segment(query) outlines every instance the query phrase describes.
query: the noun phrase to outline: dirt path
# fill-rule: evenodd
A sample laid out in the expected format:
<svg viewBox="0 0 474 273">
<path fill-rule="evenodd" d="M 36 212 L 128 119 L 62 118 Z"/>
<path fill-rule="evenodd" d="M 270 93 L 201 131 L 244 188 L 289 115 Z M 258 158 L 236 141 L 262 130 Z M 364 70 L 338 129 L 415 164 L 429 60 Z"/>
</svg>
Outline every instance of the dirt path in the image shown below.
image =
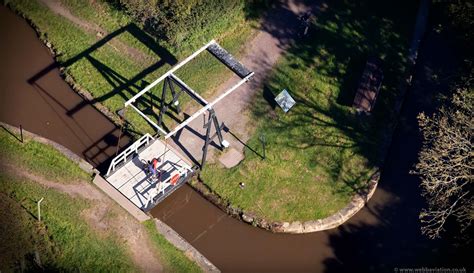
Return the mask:
<svg viewBox="0 0 474 273">
<path fill-rule="evenodd" d="M 105 29 L 95 24 L 80 18 L 71 13 L 71 11 L 66 7 L 62 5 L 61 1 L 57 0 L 38 0 L 47 7 L 53 12 L 65 18 L 81 28 L 87 32 L 94 34 L 98 40 L 107 35 L 108 33 Z M 151 65 L 156 62 L 155 58 L 140 51 L 135 48 L 131 47 L 116 39 L 111 39 L 106 45 L 110 46 L 118 52 L 126 55 L 132 59 L 136 60 L 147 65 Z"/>
<path fill-rule="evenodd" d="M 112 232 L 126 243 L 131 257 L 134 263 L 144 272 L 162 272 L 163 268 L 152 247 L 150 244 L 150 240 L 143 226 L 128 215 L 96 188 L 87 182 L 77 181 L 70 184 L 64 184 L 52 181 L 12 165 L 1 162 L 0 167 L 1 172 L 14 176 L 25 178 L 29 180 L 34 181 L 46 187 L 69 195 L 74 198 L 83 198 L 91 201 L 92 206 L 81 213 L 81 215 L 95 231 L 104 236 Z"/>
<path fill-rule="evenodd" d="M 300 22 L 298 17 L 308 11 L 316 12 L 317 6 L 307 6 L 298 0 L 283 1 L 265 15 L 263 19 L 262 26 L 255 37 L 247 46 L 244 55 L 240 60 L 246 67 L 255 72 L 255 77 L 249 83 L 242 86 L 235 92 L 224 99 L 214 107 L 220 122 L 224 122 L 231 132 L 239 137 L 239 139 L 225 132 L 224 137 L 234 149 L 240 152 L 244 149 L 244 143 L 248 140 L 252 131 L 248 110 L 249 106 L 257 91 L 260 91 L 273 66 L 284 52 L 298 36 Z M 194 163 L 200 162 L 204 143 L 205 131 L 202 118 L 197 118 L 178 134 L 173 145 L 178 149 L 183 151 Z M 237 82 L 238 78 L 234 76 L 222 85 L 215 97 Z M 209 148 L 208 161 L 212 162 L 214 158 L 213 154 L 219 149 Z"/>
</svg>

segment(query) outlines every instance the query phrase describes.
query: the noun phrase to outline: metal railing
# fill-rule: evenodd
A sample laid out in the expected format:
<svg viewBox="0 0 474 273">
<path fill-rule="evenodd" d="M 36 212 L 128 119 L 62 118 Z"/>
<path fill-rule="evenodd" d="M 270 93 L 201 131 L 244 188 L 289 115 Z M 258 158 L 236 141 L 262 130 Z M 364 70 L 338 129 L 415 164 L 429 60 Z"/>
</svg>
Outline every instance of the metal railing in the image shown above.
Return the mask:
<svg viewBox="0 0 474 273">
<path fill-rule="evenodd" d="M 154 188 L 152 188 L 148 194 L 147 203 L 145 207 L 145 211 L 149 210 L 159 203 L 168 196 L 185 183 L 193 176 L 194 172 L 191 168 L 185 167 L 180 167 L 177 169 L 179 177 L 178 180 L 174 186 L 170 183 L 173 176 L 171 172 L 169 177 L 163 181 L 158 183 Z"/>
<path fill-rule="evenodd" d="M 127 162 L 127 160 L 131 154 L 132 155 L 137 154 L 139 149 L 142 147 L 149 145 L 150 142 L 154 140 L 154 139 L 151 135 L 147 133 L 128 147 L 128 148 L 115 157 L 111 162 L 107 172 L 106 176 L 109 176 L 111 172 L 114 172 L 117 165 Z"/>
</svg>

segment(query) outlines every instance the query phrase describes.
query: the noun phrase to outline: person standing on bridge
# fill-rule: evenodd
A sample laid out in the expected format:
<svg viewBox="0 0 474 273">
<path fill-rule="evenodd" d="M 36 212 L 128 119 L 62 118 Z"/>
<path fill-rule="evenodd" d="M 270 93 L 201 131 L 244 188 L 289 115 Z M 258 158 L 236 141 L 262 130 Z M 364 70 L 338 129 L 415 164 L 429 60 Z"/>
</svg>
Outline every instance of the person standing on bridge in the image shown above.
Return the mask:
<svg viewBox="0 0 474 273">
<path fill-rule="evenodd" d="M 151 173 L 153 178 L 157 178 L 159 174 L 157 175 L 158 164 L 160 163 L 160 159 L 154 158 L 153 158 L 151 162 L 149 161 L 148 160 L 148 165 L 149 173 Z M 160 173 L 161 175 L 161 172 Z"/>
</svg>

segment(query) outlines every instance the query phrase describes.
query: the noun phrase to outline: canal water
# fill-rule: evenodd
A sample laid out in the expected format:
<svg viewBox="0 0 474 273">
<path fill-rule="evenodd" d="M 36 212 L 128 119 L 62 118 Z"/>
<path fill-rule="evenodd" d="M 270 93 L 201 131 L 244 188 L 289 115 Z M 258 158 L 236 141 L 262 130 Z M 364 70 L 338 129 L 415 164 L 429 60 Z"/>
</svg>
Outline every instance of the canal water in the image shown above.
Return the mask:
<svg viewBox="0 0 474 273">
<path fill-rule="evenodd" d="M 451 46 L 442 35 L 430 32 L 421 52 L 414 87 L 410 91 L 402 111 L 401 123 L 395 134 L 377 191 L 366 207 L 341 227 L 328 231 L 299 235 L 275 234 L 247 225 L 229 217 L 187 186 L 182 187 L 153 210 L 151 214 L 167 223 L 224 272 L 394 272 L 395 268 L 440 267 L 472 267 L 472 262 L 462 255 L 470 253 L 466 246 L 459 248 L 450 244 L 448 240 L 431 241 L 421 235 L 418 215 L 424 201 L 420 198 L 419 179 L 408 174 L 415 161 L 421 142 L 416 121 L 417 112 L 431 110 L 429 102 L 436 88 L 429 88 L 430 71 L 437 67 L 449 69 L 456 64 L 443 59 L 456 59 Z M 114 154 L 112 136 L 117 137 L 117 130 L 110 121 L 90 106 L 85 105 L 82 111 L 68 116 L 68 109 L 76 107 L 82 100 L 64 83 L 57 69 L 53 69 L 33 83 L 28 80 L 55 63 L 48 51 L 27 23 L 4 7 L 0 5 L 0 58 L 2 66 L 0 76 L 0 120 L 15 125 L 23 124 L 25 128 L 58 142 L 97 165 L 101 160 L 94 161 L 87 152 L 99 143 L 108 144 L 102 152 Z"/>
<path fill-rule="evenodd" d="M 52 140 L 66 147 L 100 169 L 108 165 L 108 160 L 116 153 L 120 130 L 104 115 L 82 99 L 62 78 L 49 50 L 38 38 L 34 30 L 22 19 L 0 4 L 0 106 L 0 121 L 19 127 L 20 125 L 27 130 Z M 130 140 L 127 136 L 122 136 L 120 148 L 126 146 Z"/>
</svg>

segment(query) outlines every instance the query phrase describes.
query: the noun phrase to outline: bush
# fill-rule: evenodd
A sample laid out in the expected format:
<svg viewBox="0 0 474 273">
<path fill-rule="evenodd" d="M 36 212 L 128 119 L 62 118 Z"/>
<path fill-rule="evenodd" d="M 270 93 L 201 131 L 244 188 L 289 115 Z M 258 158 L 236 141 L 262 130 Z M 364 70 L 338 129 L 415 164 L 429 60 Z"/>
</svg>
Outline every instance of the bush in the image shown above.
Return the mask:
<svg viewBox="0 0 474 273">
<path fill-rule="evenodd" d="M 186 38 L 186 44 L 197 42 L 204 42 L 212 38 L 221 34 L 246 17 L 245 11 L 251 10 L 246 5 L 261 6 L 261 0 L 246 1 L 224 0 L 175 0 L 177 1 L 165 0 L 148 1 L 142 0 L 118 0 L 121 6 L 125 8 L 135 19 L 141 23 L 145 30 L 158 39 L 163 39 L 175 46 L 179 46 Z"/>
</svg>

